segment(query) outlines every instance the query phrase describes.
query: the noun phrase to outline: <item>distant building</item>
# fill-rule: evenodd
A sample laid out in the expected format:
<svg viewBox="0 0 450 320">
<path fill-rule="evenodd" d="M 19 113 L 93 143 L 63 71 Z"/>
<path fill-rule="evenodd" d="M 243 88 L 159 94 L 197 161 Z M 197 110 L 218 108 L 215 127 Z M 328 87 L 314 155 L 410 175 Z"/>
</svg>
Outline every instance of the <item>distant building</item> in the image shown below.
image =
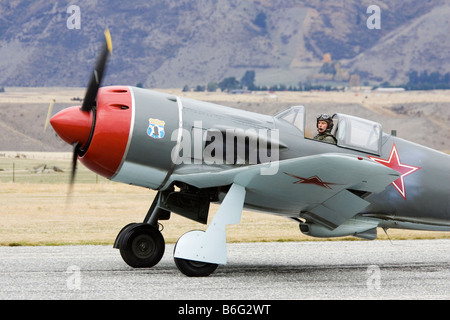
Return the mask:
<svg viewBox="0 0 450 320">
<path fill-rule="evenodd" d="M 229 92 L 232 94 L 247 94 L 251 93 L 251 91 L 244 89 L 234 89 Z"/>
<path fill-rule="evenodd" d="M 402 92 L 406 90 L 403 88 L 378 88 L 376 89 L 375 90 L 375 91 L 380 92 Z"/>
</svg>

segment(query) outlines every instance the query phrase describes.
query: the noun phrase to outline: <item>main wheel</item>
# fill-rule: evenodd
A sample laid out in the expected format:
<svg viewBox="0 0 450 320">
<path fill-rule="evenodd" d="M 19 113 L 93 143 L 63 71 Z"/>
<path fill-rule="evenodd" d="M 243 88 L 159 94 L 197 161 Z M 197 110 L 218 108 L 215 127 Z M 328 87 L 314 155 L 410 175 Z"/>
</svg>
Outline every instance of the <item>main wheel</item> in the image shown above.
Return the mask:
<svg viewBox="0 0 450 320">
<path fill-rule="evenodd" d="M 205 235 L 205 231 L 199 230 L 194 230 L 186 233 L 179 239 L 175 245 L 173 255 L 174 253 L 174 260 L 177 267 L 184 275 L 191 277 L 204 277 L 208 276 L 214 272 L 217 268 L 218 264 L 211 263 L 175 257 L 181 253 L 177 251 L 179 250 L 183 251 L 187 250 L 191 250 L 196 241 L 202 241 L 201 238 Z"/>
<path fill-rule="evenodd" d="M 132 267 L 137 268 L 150 268 L 157 264 L 163 256 L 165 249 L 165 241 L 160 231 L 155 227 L 149 224 L 143 223 L 139 223 L 133 225 L 126 229 L 120 239 L 120 254 L 125 262 Z"/>
<path fill-rule="evenodd" d="M 176 266 L 181 272 L 187 276 L 192 277 L 204 277 L 208 276 L 214 272 L 217 268 L 219 264 L 215 264 L 203 262 L 189 260 L 178 258 L 174 258 Z"/>
</svg>

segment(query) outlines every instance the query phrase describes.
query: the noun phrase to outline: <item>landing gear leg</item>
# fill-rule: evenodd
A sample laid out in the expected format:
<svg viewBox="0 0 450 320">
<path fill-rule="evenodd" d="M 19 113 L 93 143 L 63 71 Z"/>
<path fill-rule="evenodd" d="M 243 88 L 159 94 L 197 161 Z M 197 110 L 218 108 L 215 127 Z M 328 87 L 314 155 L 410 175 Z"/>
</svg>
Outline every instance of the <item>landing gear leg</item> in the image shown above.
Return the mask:
<svg viewBox="0 0 450 320">
<path fill-rule="evenodd" d="M 233 184 L 219 208 L 210 225 L 205 232 L 201 231 L 191 231 L 183 235 L 177 242 L 174 252 L 175 263 L 180 271 L 187 276 L 207 276 L 214 272 L 219 264 L 226 264 L 227 260 L 226 243 L 226 232 L 225 228 L 227 224 L 238 224 L 240 221 L 246 192 L 244 187 L 236 184 Z"/>
<path fill-rule="evenodd" d="M 152 267 L 158 263 L 162 258 L 165 250 L 165 242 L 163 237 L 158 228 L 158 219 L 168 219 L 168 215 L 170 218 L 170 212 L 159 207 L 160 193 L 158 193 L 149 210 L 143 223 L 132 223 L 124 227 L 117 236 L 114 246 L 114 248 L 118 248 L 123 259 L 129 266 L 136 268 L 147 268 Z"/>
</svg>

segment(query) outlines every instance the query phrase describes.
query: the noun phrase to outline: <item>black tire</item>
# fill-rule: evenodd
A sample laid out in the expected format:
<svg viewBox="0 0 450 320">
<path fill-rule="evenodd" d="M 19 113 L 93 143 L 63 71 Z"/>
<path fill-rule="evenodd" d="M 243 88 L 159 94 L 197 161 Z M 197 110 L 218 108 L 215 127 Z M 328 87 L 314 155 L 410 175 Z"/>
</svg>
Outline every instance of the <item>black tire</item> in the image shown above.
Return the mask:
<svg viewBox="0 0 450 320">
<path fill-rule="evenodd" d="M 203 262 L 189 260 L 178 258 L 174 258 L 177 268 L 185 275 L 189 277 L 204 277 L 208 276 L 214 272 L 217 268 L 219 264 L 215 264 Z"/>
<path fill-rule="evenodd" d="M 163 257 L 165 249 L 165 241 L 160 231 L 155 227 L 145 223 L 138 223 L 128 228 L 124 232 L 120 239 L 120 253 L 124 261 L 130 266 L 134 268 L 150 268 L 157 264 Z"/>
<path fill-rule="evenodd" d="M 126 233 L 127 230 L 131 228 L 138 223 L 129 223 L 121 229 L 121 230 L 118 234 L 114 243 L 113 248 L 120 249 L 120 241 L 122 237 L 123 234 Z"/>
</svg>

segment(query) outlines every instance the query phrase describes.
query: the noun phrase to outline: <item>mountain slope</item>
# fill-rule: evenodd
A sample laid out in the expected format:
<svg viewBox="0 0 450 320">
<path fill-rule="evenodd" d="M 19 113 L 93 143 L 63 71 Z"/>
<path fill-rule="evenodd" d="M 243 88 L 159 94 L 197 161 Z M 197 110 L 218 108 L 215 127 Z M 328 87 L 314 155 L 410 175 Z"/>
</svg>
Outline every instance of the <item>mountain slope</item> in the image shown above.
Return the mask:
<svg viewBox="0 0 450 320">
<path fill-rule="evenodd" d="M 270 1 L 208 0 L 114 1 L 77 1 L 80 12 L 80 29 L 68 29 L 67 22 L 72 16 L 67 11 L 69 4 L 62 0 L 50 2 L 41 0 L 31 2 L 24 0 L 12 0 L 0 4 L 0 86 L 85 86 L 101 42 L 104 28 L 109 27 L 112 34 L 114 49 L 105 84 L 135 84 L 139 82 L 152 87 L 180 87 L 184 85 L 205 84 L 210 81 L 219 81 L 228 76 L 240 77 L 248 70 L 255 70 L 257 83 L 295 83 L 308 79 L 320 70 L 324 54 L 329 53 L 334 61 L 339 61 L 351 72 L 359 72 L 362 80 L 403 81 L 411 69 L 445 72 L 450 72 L 449 51 L 448 22 L 445 18 L 450 12 L 445 0 L 426 1 L 414 0 L 384 2 L 368 0 L 325 1 L 301 0 Z M 369 30 L 365 22 L 370 15 L 366 13 L 367 7 L 374 4 L 381 8 L 381 30 Z"/>
<path fill-rule="evenodd" d="M 410 71 L 414 70 L 420 72 L 432 70 L 443 74 L 450 71 L 449 55 L 448 50 L 450 46 L 450 38 L 447 33 L 450 28 L 449 20 L 450 12 L 450 4 L 446 4 L 434 8 L 430 11 L 404 25 L 400 30 L 395 30 L 380 39 L 376 45 L 355 57 L 345 62 L 343 66 L 349 66 L 353 70 L 358 70 L 369 74 L 373 77 L 395 82 L 406 83 L 408 80 L 406 76 Z"/>
</svg>

